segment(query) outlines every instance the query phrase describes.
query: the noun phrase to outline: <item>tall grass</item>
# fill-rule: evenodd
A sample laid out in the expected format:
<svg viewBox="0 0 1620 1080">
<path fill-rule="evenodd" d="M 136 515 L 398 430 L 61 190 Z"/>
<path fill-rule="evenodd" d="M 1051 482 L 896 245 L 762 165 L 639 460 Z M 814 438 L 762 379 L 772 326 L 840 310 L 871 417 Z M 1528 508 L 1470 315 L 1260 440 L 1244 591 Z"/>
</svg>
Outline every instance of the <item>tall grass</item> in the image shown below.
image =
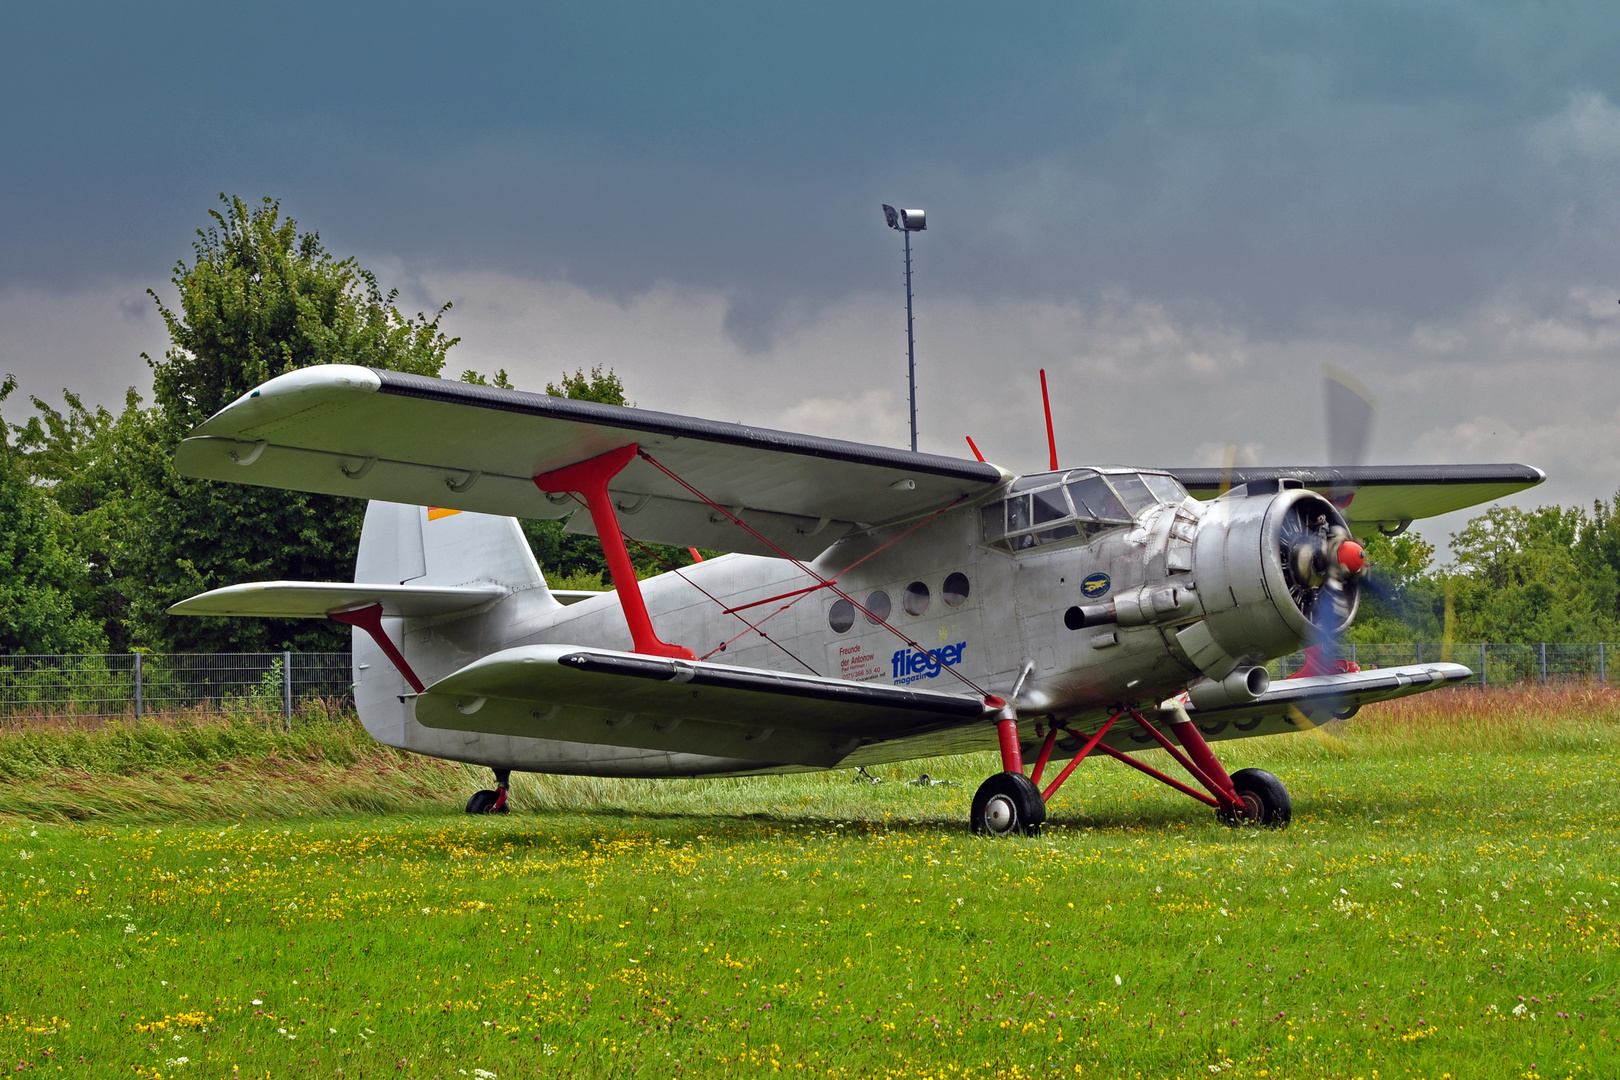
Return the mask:
<svg viewBox="0 0 1620 1080">
<path fill-rule="evenodd" d="M 56 717 L 0 727 L 0 782 L 6 794 L 0 813 L 34 820 L 147 822 L 396 813 L 439 814 L 457 812 L 471 792 L 492 784 L 488 770 L 408 753 L 377 744 L 351 714 L 315 701 L 289 722 L 274 711 L 184 712 L 144 720 Z M 1620 692 L 1600 688 L 1541 688 L 1442 691 L 1365 708 L 1356 717 L 1306 733 L 1216 744 L 1217 754 L 1233 768 L 1258 764 L 1284 775 L 1315 760 L 1534 752 L 1577 752 L 1611 745 L 1620 735 Z M 512 778 L 515 808 L 549 813 L 591 810 L 650 815 L 670 814 L 784 817 L 814 808 L 847 820 L 881 820 L 893 810 L 892 796 L 876 797 L 872 783 L 849 770 L 786 776 L 674 780 L 644 780 L 519 774 Z M 1000 765 L 992 753 L 905 762 L 871 770 L 872 777 L 892 788 L 923 775 L 961 789 L 937 802 L 963 814 L 974 787 Z M 1087 764 L 1063 798 L 1105 794 L 1132 799 L 1145 782 L 1107 763 Z M 1177 770 L 1158 750 L 1142 756 L 1169 771 Z"/>
</svg>

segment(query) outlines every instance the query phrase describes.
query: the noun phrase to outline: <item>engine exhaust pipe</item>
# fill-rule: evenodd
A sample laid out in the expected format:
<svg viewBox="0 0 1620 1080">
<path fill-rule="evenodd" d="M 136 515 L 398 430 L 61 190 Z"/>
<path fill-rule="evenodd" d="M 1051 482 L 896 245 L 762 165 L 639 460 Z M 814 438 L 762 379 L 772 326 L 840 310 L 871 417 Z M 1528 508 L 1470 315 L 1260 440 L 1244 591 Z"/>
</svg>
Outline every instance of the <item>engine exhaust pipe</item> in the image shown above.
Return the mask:
<svg viewBox="0 0 1620 1080">
<path fill-rule="evenodd" d="M 1245 668 L 1238 668 L 1219 681 L 1205 678 L 1188 685 L 1188 697 L 1190 702 L 1196 709 L 1214 709 L 1253 702 L 1269 688 L 1270 676 L 1266 668 L 1254 666 Z"/>
</svg>

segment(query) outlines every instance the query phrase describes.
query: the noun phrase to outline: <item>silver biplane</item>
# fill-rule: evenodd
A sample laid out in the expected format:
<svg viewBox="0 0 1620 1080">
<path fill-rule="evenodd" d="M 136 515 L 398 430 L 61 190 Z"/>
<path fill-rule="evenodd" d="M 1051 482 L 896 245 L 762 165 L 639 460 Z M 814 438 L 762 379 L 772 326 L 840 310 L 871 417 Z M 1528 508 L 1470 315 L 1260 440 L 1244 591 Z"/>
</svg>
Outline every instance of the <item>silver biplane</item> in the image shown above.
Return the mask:
<svg viewBox="0 0 1620 1080">
<path fill-rule="evenodd" d="M 1264 663 L 1341 631 L 1353 619 L 1364 572 L 1359 535 L 1498 498 L 1543 481 L 1541 471 L 1521 465 L 1246 469 L 1075 468 L 1020 476 L 986 463 L 350 366 L 306 367 L 273 379 L 224 408 L 180 443 L 175 464 L 184 475 L 369 499 L 353 583 L 256 582 L 217 589 L 174 605 L 177 615 L 333 618 L 352 627 L 355 704 L 365 728 L 385 745 L 493 768 L 497 786 L 472 796 L 468 813 L 504 812 L 511 771 L 633 777 L 698 777 L 852 767 L 998 748 L 1003 768 L 972 799 L 971 828 L 991 834 L 1038 831 L 1056 791 L 1087 756 L 1107 755 L 1211 805 L 1226 821 L 1285 825 L 1291 802 L 1278 778 L 1254 768 L 1227 774 L 1210 743 L 1291 731 L 1373 703 L 1461 681 L 1472 672 L 1449 662 L 1366 671 L 1319 654 L 1299 677 L 1272 683 Z M 516 518 L 567 519 L 568 531 L 598 536 L 617 591 L 590 595 L 549 590 Z M 730 553 L 637 582 L 626 542 L 705 547 Z M 1135 756 L 1162 747 L 1189 776 L 1179 781 Z"/>
</svg>

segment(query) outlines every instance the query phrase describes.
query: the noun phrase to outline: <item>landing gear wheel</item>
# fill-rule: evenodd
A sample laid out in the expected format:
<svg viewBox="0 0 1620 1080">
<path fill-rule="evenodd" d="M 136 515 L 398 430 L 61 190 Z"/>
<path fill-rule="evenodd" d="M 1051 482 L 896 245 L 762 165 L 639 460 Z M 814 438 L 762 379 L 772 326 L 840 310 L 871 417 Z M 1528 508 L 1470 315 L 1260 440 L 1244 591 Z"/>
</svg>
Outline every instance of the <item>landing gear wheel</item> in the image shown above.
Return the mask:
<svg viewBox="0 0 1620 1080">
<path fill-rule="evenodd" d="M 504 801 L 499 800 L 499 792 L 485 789 L 474 793 L 469 800 L 466 806 L 465 813 L 471 815 L 478 815 L 508 812 Z"/>
<path fill-rule="evenodd" d="M 1003 772 L 992 776 L 983 783 L 974 796 L 970 818 L 971 829 L 974 833 L 993 836 L 1005 836 L 1020 832 L 1033 836 L 1038 834 L 1046 815 L 1044 802 L 1034 783 L 1021 773 Z"/>
<path fill-rule="evenodd" d="M 1291 819 L 1291 800 L 1282 782 L 1271 773 L 1258 769 L 1245 769 L 1233 774 L 1231 778 L 1238 797 L 1244 805 L 1244 814 L 1240 817 L 1225 811 L 1221 813 L 1222 820 L 1230 826 L 1253 824 L 1271 828 L 1285 828 Z"/>
</svg>

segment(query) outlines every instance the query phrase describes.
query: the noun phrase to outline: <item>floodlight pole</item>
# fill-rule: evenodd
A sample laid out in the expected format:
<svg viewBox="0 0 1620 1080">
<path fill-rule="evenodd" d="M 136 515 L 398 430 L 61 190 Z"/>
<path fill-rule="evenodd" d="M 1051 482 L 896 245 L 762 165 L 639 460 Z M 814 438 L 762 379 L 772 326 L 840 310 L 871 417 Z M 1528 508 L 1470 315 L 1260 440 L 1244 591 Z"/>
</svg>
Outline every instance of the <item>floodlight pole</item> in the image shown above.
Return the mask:
<svg viewBox="0 0 1620 1080">
<path fill-rule="evenodd" d="M 912 229 L 902 229 L 904 236 L 907 323 L 908 347 L 908 378 L 911 450 L 915 453 L 918 448 L 917 410 L 916 399 L 914 334 L 912 287 L 912 272 L 910 238 Z"/>
</svg>

